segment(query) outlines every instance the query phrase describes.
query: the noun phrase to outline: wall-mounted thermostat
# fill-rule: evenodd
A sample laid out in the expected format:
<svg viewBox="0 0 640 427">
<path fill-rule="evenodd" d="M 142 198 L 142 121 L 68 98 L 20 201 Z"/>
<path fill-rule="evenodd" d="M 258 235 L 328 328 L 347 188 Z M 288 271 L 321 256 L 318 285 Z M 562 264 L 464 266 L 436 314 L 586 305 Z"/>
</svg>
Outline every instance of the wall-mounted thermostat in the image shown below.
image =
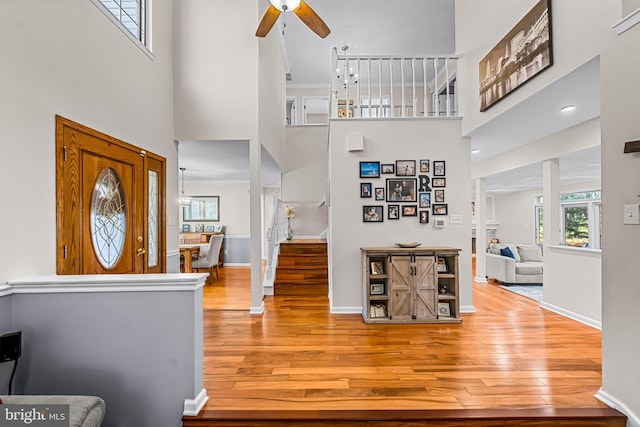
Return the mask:
<svg viewBox="0 0 640 427">
<path fill-rule="evenodd" d="M 432 220 L 434 228 L 442 228 L 445 226 L 445 222 L 444 218 L 437 218 Z"/>
<path fill-rule="evenodd" d="M 624 204 L 624 224 L 636 225 L 640 225 L 640 204 Z"/>
</svg>

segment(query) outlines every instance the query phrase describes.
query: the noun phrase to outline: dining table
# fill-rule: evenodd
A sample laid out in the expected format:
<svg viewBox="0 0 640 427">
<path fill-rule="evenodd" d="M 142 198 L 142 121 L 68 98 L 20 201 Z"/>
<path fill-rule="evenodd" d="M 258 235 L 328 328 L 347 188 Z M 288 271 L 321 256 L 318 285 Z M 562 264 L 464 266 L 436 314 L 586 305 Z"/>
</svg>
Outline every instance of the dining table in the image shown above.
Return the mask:
<svg viewBox="0 0 640 427">
<path fill-rule="evenodd" d="M 188 273 L 192 272 L 192 261 L 193 257 L 198 258 L 200 250 L 200 245 L 180 245 L 179 250 L 180 248 L 180 256 L 184 259 L 183 266 L 183 272 Z"/>
</svg>

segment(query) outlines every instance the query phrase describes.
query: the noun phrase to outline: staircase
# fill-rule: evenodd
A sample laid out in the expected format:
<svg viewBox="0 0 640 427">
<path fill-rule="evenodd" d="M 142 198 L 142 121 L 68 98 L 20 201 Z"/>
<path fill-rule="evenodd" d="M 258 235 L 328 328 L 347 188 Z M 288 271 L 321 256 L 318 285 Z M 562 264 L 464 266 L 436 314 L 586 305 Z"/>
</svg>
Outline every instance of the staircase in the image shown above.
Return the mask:
<svg viewBox="0 0 640 427">
<path fill-rule="evenodd" d="M 326 239 L 296 239 L 281 242 L 274 284 L 274 296 L 326 296 L 328 292 L 328 269 L 327 246 Z"/>
</svg>

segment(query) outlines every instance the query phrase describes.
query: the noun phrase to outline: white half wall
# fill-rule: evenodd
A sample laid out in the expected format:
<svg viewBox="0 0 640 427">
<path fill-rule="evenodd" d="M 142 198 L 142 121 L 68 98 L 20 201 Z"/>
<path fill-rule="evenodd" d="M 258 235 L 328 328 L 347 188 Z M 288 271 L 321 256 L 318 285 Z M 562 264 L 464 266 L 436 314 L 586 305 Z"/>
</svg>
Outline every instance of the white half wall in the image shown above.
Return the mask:
<svg viewBox="0 0 640 427">
<path fill-rule="evenodd" d="M 602 283 L 601 250 L 578 248 L 550 245 L 544 247 L 544 268 L 543 272 L 544 294 L 543 308 L 546 304 L 552 305 L 551 309 L 594 327 L 601 328 L 602 316 Z"/>
</svg>

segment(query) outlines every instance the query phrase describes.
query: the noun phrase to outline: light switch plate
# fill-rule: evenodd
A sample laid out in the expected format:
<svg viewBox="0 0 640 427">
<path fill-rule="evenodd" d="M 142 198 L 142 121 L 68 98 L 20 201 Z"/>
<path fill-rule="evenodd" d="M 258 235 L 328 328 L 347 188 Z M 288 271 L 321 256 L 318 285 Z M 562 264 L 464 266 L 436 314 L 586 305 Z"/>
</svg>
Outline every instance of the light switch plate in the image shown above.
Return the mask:
<svg viewBox="0 0 640 427">
<path fill-rule="evenodd" d="M 624 204 L 624 224 L 635 225 L 640 225 L 640 204 Z"/>
<path fill-rule="evenodd" d="M 462 222 L 462 215 L 450 215 L 449 220 L 450 224 L 461 224 Z"/>
</svg>

